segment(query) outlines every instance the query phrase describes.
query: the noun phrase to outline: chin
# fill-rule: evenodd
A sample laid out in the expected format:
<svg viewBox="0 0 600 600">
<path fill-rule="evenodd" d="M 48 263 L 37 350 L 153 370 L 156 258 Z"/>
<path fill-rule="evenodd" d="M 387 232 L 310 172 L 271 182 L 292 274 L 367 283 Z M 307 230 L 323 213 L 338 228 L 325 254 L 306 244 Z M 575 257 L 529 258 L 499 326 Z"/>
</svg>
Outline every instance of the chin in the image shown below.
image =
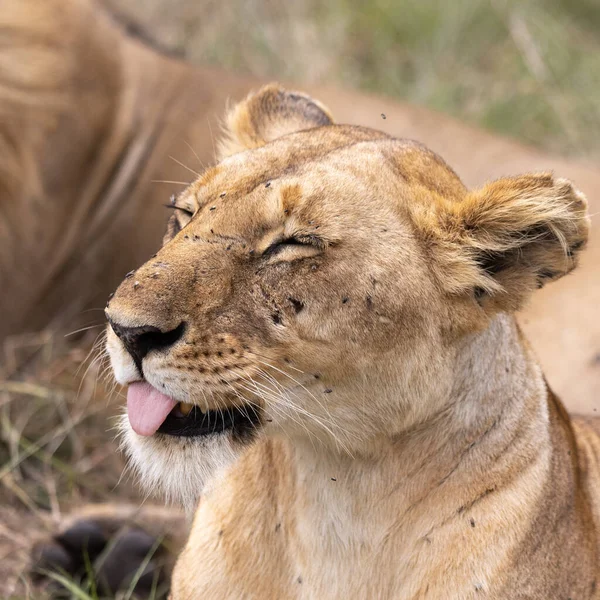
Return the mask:
<svg viewBox="0 0 600 600">
<path fill-rule="evenodd" d="M 138 435 L 131 427 L 125 414 L 120 424 L 125 452 L 129 460 L 129 466 L 137 477 L 142 488 L 150 495 L 161 495 L 167 503 L 181 504 L 189 515 L 195 510 L 201 494 L 207 492 L 220 478 L 230 465 L 238 459 L 247 447 L 250 440 L 241 439 L 231 430 L 191 437 L 179 437 L 161 433 L 150 436 Z"/>
</svg>

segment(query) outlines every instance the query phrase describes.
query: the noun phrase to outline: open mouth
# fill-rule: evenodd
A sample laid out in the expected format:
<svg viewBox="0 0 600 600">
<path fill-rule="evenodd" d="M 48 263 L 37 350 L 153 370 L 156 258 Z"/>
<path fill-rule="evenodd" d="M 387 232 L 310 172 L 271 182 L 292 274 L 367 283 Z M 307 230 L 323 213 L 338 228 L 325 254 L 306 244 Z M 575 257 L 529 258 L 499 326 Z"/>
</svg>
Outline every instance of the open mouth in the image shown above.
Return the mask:
<svg viewBox="0 0 600 600">
<path fill-rule="evenodd" d="M 129 385 L 127 397 L 127 411 L 131 426 L 136 433 L 143 436 L 150 436 L 156 433 L 180 437 L 188 437 L 201 436 L 232 430 L 235 434 L 242 435 L 255 429 L 261 420 L 257 409 L 251 405 L 233 406 L 218 410 L 201 411 L 198 406 L 177 401 L 167 396 L 146 382 L 139 381 Z"/>
<path fill-rule="evenodd" d="M 244 405 L 240 407 L 234 406 L 219 410 L 211 410 L 203 413 L 197 406 L 180 402 L 169 414 L 157 431 L 164 434 L 183 437 L 200 436 L 232 430 L 240 434 L 255 426 L 260 421 L 257 409 L 249 405 Z"/>
</svg>

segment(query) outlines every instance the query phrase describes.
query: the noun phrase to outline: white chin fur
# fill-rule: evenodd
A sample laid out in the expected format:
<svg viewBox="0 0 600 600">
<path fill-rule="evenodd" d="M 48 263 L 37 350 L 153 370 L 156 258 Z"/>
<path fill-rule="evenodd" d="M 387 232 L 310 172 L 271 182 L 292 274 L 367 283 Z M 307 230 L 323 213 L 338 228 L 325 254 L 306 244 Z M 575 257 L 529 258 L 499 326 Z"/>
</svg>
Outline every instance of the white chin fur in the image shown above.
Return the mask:
<svg viewBox="0 0 600 600">
<path fill-rule="evenodd" d="M 200 497 L 240 455 L 244 449 L 242 445 L 232 443 L 230 431 L 196 438 L 165 436 L 144 437 L 137 434 L 130 427 L 127 416 L 123 415 L 120 428 L 123 433 L 124 445 L 131 467 L 138 477 L 141 485 L 149 494 L 163 496 L 167 502 L 178 503 L 190 514 L 194 511 Z"/>
</svg>

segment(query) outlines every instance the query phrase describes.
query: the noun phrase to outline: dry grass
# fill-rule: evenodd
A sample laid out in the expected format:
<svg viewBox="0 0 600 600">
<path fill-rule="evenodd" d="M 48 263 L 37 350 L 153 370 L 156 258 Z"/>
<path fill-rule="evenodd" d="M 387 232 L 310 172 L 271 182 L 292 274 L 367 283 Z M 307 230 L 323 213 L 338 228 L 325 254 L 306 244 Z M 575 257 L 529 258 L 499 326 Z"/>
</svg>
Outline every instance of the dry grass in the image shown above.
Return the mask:
<svg viewBox="0 0 600 600">
<path fill-rule="evenodd" d="M 45 531 L 50 531 L 70 509 L 88 502 L 108 501 L 113 495 L 125 499 L 138 498 L 135 489 L 127 480 L 119 482 L 123 469 L 122 459 L 115 451 L 111 421 L 122 409 L 123 400 L 120 391 L 111 392 L 112 383 L 104 380 L 103 370 L 106 366 L 95 355 L 80 348 L 90 348 L 94 336 L 81 338 L 75 346 L 49 333 L 9 338 L 4 344 L 0 375 L 0 596 L 26 595 L 27 554 L 32 541 Z"/>
</svg>

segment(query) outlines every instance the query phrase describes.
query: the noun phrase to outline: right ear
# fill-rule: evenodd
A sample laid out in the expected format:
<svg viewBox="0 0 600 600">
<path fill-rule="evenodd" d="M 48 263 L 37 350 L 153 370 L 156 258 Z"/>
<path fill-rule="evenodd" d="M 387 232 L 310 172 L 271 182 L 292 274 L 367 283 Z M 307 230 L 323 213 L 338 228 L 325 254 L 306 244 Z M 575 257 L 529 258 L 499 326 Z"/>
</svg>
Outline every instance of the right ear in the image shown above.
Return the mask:
<svg viewBox="0 0 600 600">
<path fill-rule="evenodd" d="M 570 182 L 547 173 L 540 173 L 499 179 L 467 194 L 462 200 L 450 202 L 440 197 L 425 209 L 415 211 L 415 223 L 423 235 L 432 259 L 432 269 L 442 286 L 451 294 L 472 295 L 488 313 L 518 310 L 527 299 L 531 292 L 548 282 L 562 277 L 576 267 L 579 255 L 587 240 L 589 229 L 586 198 Z"/>
<path fill-rule="evenodd" d="M 218 161 L 238 152 L 259 147 L 281 136 L 298 131 L 332 124 L 333 120 L 327 108 L 319 102 L 302 93 L 287 91 L 277 84 L 268 84 L 233 107 L 225 116 L 225 137 L 219 142 Z"/>
</svg>

